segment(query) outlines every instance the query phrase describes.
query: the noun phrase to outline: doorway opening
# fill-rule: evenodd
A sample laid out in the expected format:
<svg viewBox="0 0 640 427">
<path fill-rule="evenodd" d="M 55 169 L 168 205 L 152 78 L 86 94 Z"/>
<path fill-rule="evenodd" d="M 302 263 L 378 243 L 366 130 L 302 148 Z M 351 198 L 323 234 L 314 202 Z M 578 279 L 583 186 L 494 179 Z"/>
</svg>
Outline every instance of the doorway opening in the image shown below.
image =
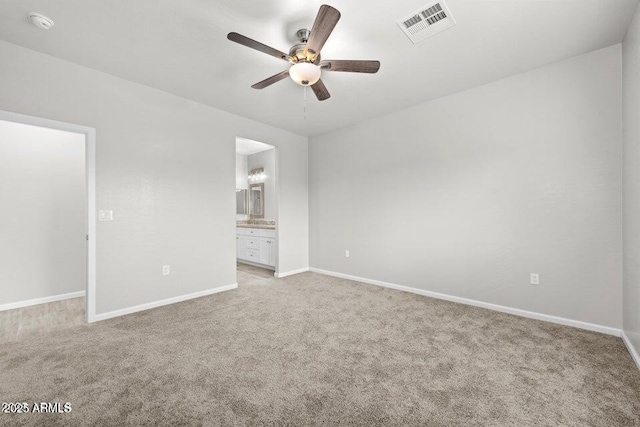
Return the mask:
<svg viewBox="0 0 640 427">
<path fill-rule="evenodd" d="M 8 341 L 17 340 L 86 322 L 95 320 L 95 269 L 96 260 L 95 229 L 95 130 L 91 128 L 8 112 L 0 111 L 0 195 L 3 205 L 0 215 L 0 255 L 4 265 L 0 272 L 0 316 L 5 326 L 0 332 L 0 340 Z"/>
<path fill-rule="evenodd" d="M 272 145 L 244 138 L 236 137 L 236 262 L 238 273 L 238 283 L 241 284 L 260 279 L 273 278 L 278 270 L 278 231 L 279 227 L 278 214 L 278 197 L 277 148 Z"/>
</svg>

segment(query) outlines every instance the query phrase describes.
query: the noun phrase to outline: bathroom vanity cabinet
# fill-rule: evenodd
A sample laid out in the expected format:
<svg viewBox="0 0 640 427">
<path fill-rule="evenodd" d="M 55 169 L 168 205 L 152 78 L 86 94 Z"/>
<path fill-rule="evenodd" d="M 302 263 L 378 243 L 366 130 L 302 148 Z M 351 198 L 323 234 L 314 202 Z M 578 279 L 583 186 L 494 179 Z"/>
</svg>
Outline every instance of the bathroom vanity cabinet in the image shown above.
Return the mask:
<svg viewBox="0 0 640 427">
<path fill-rule="evenodd" d="M 276 261 L 276 229 L 252 228 L 236 227 L 237 251 L 237 259 L 241 261 L 245 261 L 258 264 L 275 269 Z"/>
</svg>

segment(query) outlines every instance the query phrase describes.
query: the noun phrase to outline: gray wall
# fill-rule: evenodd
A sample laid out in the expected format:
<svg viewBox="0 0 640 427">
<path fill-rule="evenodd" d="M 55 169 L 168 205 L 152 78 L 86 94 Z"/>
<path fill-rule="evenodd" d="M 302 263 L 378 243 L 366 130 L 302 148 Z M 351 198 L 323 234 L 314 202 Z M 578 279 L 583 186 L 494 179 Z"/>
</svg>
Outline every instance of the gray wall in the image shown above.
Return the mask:
<svg viewBox="0 0 640 427">
<path fill-rule="evenodd" d="M 624 300 L 624 331 L 635 347 L 636 351 L 640 353 L 640 8 L 636 13 L 623 43 L 623 107 L 624 185 L 624 284 L 623 288 Z"/>
<path fill-rule="evenodd" d="M 310 258 L 312 267 L 617 328 L 622 326 L 621 97 L 621 49 L 618 45 L 502 80 L 310 139 Z M 529 273 L 540 273 L 540 286 L 529 285 Z M 344 249 L 351 250 L 351 258 L 344 258 Z"/>
<path fill-rule="evenodd" d="M 248 182 L 247 178 L 248 174 L 248 156 L 241 154 L 236 154 L 236 189 L 248 189 Z M 244 220 L 248 218 L 248 215 L 244 214 L 236 214 L 236 220 Z"/>
<path fill-rule="evenodd" d="M 84 135 L 3 121 L 0 121 L 0 245 L 0 305 L 82 291 L 86 290 L 86 190 L 85 167 L 85 139 Z"/>
<path fill-rule="evenodd" d="M 247 178 L 248 174 L 248 156 L 241 154 L 236 154 L 236 189 L 248 189 L 248 182 Z"/>
<path fill-rule="evenodd" d="M 265 213 L 264 220 L 272 220 L 277 221 L 278 212 L 276 188 L 276 173 L 275 169 L 276 165 L 275 156 L 276 152 L 274 148 L 254 154 L 248 156 L 248 170 L 263 167 L 266 178 L 262 181 L 256 181 L 256 183 L 263 182 L 265 190 L 264 198 L 265 208 Z"/>
<path fill-rule="evenodd" d="M 235 138 L 239 136 L 269 143 L 280 148 L 280 210 L 279 251 L 281 272 L 308 266 L 307 138 L 303 137 L 118 78 L 4 42 L 0 43 L 0 109 L 82 125 L 95 127 L 97 139 L 97 209 L 114 209 L 114 222 L 98 222 L 97 239 L 97 314 L 236 283 L 235 222 Z M 163 264 L 171 264 L 171 276 L 161 276 Z"/>
</svg>

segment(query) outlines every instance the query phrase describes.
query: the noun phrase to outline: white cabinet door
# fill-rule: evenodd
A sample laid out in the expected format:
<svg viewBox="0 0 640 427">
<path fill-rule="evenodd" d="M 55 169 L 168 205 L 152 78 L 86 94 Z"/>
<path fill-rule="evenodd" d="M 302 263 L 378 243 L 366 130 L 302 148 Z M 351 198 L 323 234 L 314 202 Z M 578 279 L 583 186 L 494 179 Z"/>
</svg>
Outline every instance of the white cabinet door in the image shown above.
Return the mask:
<svg viewBox="0 0 640 427">
<path fill-rule="evenodd" d="M 276 243 L 275 239 L 268 239 L 268 243 L 270 247 L 269 252 L 270 255 L 269 260 L 269 265 L 275 267 L 276 263 Z"/>
<path fill-rule="evenodd" d="M 237 258 L 240 259 L 247 259 L 247 236 L 237 235 Z"/>
<path fill-rule="evenodd" d="M 259 249 L 259 262 L 262 264 L 269 265 L 270 255 L 270 248 L 271 250 L 270 243 L 267 242 L 271 239 L 261 238 L 259 244 L 260 248 Z"/>
<path fill-rule="evenodd" d="M 276 254 L 275 239 L 271 238 L 260 238 L 260 258 L 260 263 L 274 267 L 275 267 L 276 261 L 275 263 Z"/>
</svg>

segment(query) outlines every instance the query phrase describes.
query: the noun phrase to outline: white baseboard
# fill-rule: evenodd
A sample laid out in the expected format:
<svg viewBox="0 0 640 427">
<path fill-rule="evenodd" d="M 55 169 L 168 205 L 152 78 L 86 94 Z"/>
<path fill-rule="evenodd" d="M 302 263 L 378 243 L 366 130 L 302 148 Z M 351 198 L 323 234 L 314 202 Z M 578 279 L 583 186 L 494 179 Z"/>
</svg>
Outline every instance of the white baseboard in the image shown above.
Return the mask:
<svg viewBox="0 0 640 427">
<path fill-rule="evenodd" d="M 620 337 L 622 330 L 606 326 L 539 313 L 494 304 L 425 290 L 395 284 L 386 282 L 349 275 L 310 267 L 309 271 L 317 273 L 346 279 L 407 292 L 413 293 L 438 299 L 444 300 L 506 313 L 528 318 L 574 327 Z"/>
<path fill-rule="evenodd" d="M 86 293 L 85 291 L 79 291 L 75 292 L 46 297 L 28 300 L 11 303 L 4 304 L 0 305 L 0 311 L 3 311 L 20 308 L 63 300 L 73 298 L 85 297 Z"/>
<path fill-rule="evenodd" d="M 209 295 L 225 291 L 236 289 L 238 286 L 237 282 L 234 284 L 228 285 L 193 293 L 170 298 L 158 301 L 143 304 L 135 306 L 96 315 L 93 321 L 99 321 L 121 316 L 146 310 L 162 306 L 184 301 Z"/>
<path fill-rule="evenodd" d="M 622 330 L 621 335 L 622 339 L 637 367 L 640 369 L 640 356 L 635 348 L 633 344 L 624 331 L 625 330 Z"/>
<path fill-rule="evenodd" d="M 273 275 L 277 278 L 282 278 L 293 275 L 309 271 L 311 270 L 307 267 L 299 269 L 298 269 L 285 272 L 281 273 L 276 273 Z"/>
</svg>

